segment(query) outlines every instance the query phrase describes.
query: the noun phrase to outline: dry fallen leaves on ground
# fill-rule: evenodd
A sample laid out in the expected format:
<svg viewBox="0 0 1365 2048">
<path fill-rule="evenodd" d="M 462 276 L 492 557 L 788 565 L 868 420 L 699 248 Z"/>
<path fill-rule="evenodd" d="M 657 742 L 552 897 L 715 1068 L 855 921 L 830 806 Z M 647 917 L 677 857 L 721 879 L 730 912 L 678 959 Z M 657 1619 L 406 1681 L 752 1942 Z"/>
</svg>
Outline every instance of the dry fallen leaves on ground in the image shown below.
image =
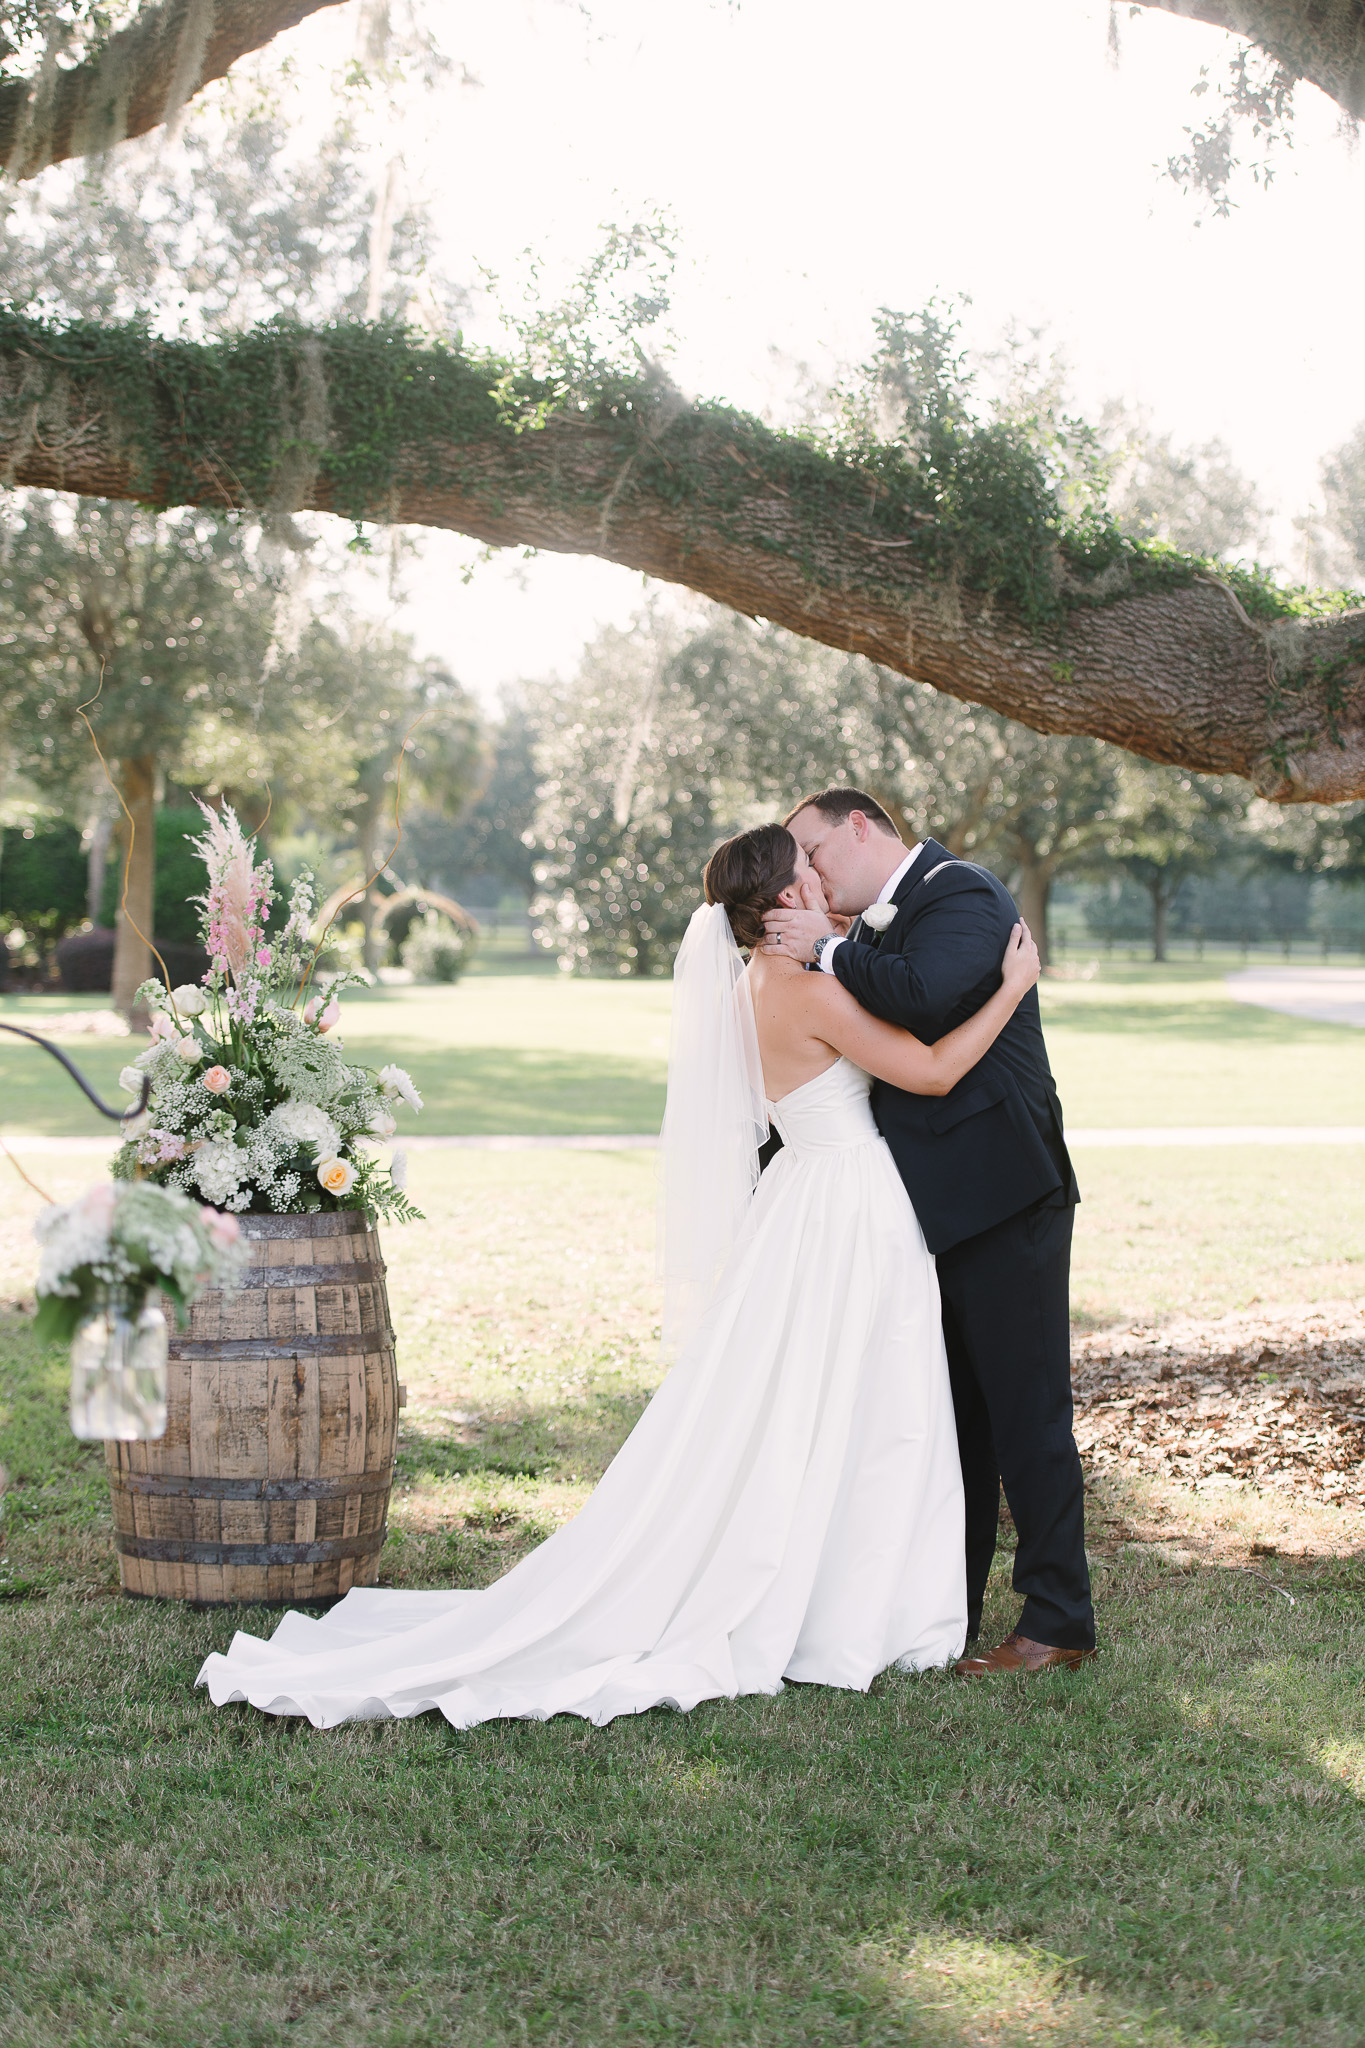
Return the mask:
<svg viewBox="0 0 1365 2048">
<path fill-rule="evenodd" d="M 1285 1310 L 1250 1310 L 1209 1321 L 1182 1320 L 1106 1330 L 1076 1339 L 1073 1370 L 1077 1440 L 1088 1467 L 1095 1472 L 1126 1464 L 1154 1476 L 1194 1484 L 1224 1480 L 1326 1505 L 1365 1508 L 1365 1303 L 1336 1302 Z"/>
</svg>

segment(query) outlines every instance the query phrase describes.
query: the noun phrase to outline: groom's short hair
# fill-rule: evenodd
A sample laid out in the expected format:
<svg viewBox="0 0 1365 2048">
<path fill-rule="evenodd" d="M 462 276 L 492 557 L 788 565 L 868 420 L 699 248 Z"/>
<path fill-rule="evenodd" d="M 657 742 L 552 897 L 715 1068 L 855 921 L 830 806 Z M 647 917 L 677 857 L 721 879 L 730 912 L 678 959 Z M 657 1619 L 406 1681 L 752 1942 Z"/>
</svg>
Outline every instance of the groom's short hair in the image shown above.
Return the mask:
<svg viewBox="0 0 1365 2048">
<path fill-rule="evenodd" d="M 789 812 L 782 822 L 789 827 L 797 815 L 806 808 L 816 808 L 830 823 L 844 823 L 855 810 L 861 812 L 881 830 L 893 837 L 900 837 L 897 827 L 883 807 L 867 792 L 847 787 L 834 787 L 802 798 Z"/>
</svg>

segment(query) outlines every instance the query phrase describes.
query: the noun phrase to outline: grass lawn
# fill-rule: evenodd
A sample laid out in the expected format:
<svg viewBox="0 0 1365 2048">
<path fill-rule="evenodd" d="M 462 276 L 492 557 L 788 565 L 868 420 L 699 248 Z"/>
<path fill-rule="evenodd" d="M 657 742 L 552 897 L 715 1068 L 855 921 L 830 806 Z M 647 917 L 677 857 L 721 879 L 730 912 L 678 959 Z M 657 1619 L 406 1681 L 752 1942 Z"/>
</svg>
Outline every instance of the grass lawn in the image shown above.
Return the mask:
<svg viewBox="0 0 1365 2048">
<path fill-rule="evenodd" d="M 1365 1614 L 1357 1522 L 1323 1508 L 1303 1554 L 1266 1566 L 1295 1606 L 1246 1568 L 1284 1503 L 1190 1494 L 1105 1475 L 1091 1520 L 1104 1656 L 1080 1676 L 975 1691 L 940 1676 L 882 1679 L 867 1698 L 792 1686 L 781 1698 L 646 1715 L 597 1732 L 572 1719 L 454 1733 L 433 1718 L 321 1734 L 234 1708 L 215 1713 L 191 1685 L 202 1655 L 270 1614 L 193 1613 L 117 1597 L 101 1456 L 64 1431 L 61 1355 L 41 1354 L 13 1314 L 0 1333 L 0 1455 L 12 1475 L 0 1585 L 0 1906 L 27 1937 L 0 1980 L 0 2038 L 18 2048 L 284 2048 L 511 2048 L 710 2048 L 1111 2048 L 1247 2048 L 1265 2041 L 1349 2048 L 1365 2037 Z M 647 1154 L 434 1154 L 414 1159 L 414 1192 L 431 1221 L 385 1237 L 403 1376 L 411 1389 L 383 1579 L 390 1584 L 483 1584 L 579 1505 L 654 1383 L 653 1162 Z M 1090 1155 L 1078 1243 L 1077 1304 L 1091 1322 L 1155 1305 L 1186 1312 L 1360 1290 L 1361 1160 L 1351 1150 Z M 12 1177 L 4 1184 L 1 1295 L 32 1284 L 21 1228 L 37 1200 Z M 1197 1570 L 1174 1570 L 1150 1534 L 1217 1533 Z M 26 1161 L 59 1198 L 94 1176 L 95 1158 Z M 1006 1629 L 1015 1616 L 1003 1566 L 993 1587 L 987 1627 Z"/>
<path fill-rule="evenodd" d="M 412 1070 L 427 1102 L 418 1130 L 430 1133 L 624 1133 L 657 1131 L 663 1107 L 670 996 L 669 983 L 572 979 L 539 962 L 511 960 L 452 987 L 384 987 L 347 1000 L 345 1038 L 357 1058 L 374 1065 L 394 1058 Z M 1205 963 L 1101 966 L 1091 980 L 1048 980 L 1042 992 L 1049 1043 L 1068 1120 L 1078 1126 L 1365 1123 L 1365 1034 L 1348 1028 L 1299 1020 L 1230 1000 L 1218 967 Z M 0 1130 L 89 1134 L 98 1120 L 60 1070 L 37 1049 L 0 1034 Z M 66 1048 L 110 1100 L 117 1096 L 116 1075 L 140 1041 L 75 1038 Z M 43 1029 L 42 1019 L 107 1006 L 107 998 L 0 997 L 0 1019 Z"/>
</svg>

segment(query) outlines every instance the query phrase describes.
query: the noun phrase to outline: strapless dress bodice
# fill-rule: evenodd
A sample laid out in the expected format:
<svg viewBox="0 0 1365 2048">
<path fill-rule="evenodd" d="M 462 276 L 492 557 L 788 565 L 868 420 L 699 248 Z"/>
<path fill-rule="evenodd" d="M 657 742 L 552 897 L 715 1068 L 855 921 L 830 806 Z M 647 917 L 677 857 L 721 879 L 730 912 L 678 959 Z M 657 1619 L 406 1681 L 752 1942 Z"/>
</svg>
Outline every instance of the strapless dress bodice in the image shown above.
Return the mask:
<svg viewBox="0 0 1365 2048">
<path fill-rule="evenodd" d="M 798 1154 L 841 1149 L 876 1141 L 879 1135 L 868 1101 L 873 1078 L 843 1056 L 826 1070 L 776 1101 L 767 1103 L 770 1120 L 782 1137 L 784 1147 Z"/>
</svg>

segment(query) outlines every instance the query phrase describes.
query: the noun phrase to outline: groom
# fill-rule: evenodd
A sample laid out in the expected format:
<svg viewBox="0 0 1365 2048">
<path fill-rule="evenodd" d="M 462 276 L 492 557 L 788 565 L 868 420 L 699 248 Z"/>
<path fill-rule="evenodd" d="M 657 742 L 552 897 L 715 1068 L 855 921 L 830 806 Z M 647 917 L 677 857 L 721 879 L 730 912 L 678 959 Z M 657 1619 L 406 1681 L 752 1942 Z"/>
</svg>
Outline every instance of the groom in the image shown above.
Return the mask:
<svg viewBox="0 0 1365 2048">
<path fill-rule="evenodd" d="M 957 1665 L 963 1676 L 1077 1665 L 1094 1653 L 1094 1622 L 1084 1540 L 1082 1471 L 1072 1432 L 1068 1288 L 1073 1214 L 1079 1193 L 1063 1137 L 1060 1105 L 1046 1056 L 1036 992 L 1031 989 L 985 1057 L 944 1098 L 920 1097 L 878 1081 L 871 1103 L 936 1261 L 965 1492 L 968 1631 L 975 1638 L 995 1545 L 1002 1483 L 1018 1536 L 1012 1584 L 1025 1600 L 1017 1628 L 1001 1645 Z M 1017 913 L 1001 881 L 928 839 L 907 849 L 885 811 L 863 791 L 835 787 L 803 800 L 785 821 L 819 876 L 835 923 L 815 910 L 778 908 L 766 914 L 767 948 L 832 973 L 864 1008 L 931 1043 L 973 1014 L 1001 984 L 1001 961 Z"/>
</svg>

